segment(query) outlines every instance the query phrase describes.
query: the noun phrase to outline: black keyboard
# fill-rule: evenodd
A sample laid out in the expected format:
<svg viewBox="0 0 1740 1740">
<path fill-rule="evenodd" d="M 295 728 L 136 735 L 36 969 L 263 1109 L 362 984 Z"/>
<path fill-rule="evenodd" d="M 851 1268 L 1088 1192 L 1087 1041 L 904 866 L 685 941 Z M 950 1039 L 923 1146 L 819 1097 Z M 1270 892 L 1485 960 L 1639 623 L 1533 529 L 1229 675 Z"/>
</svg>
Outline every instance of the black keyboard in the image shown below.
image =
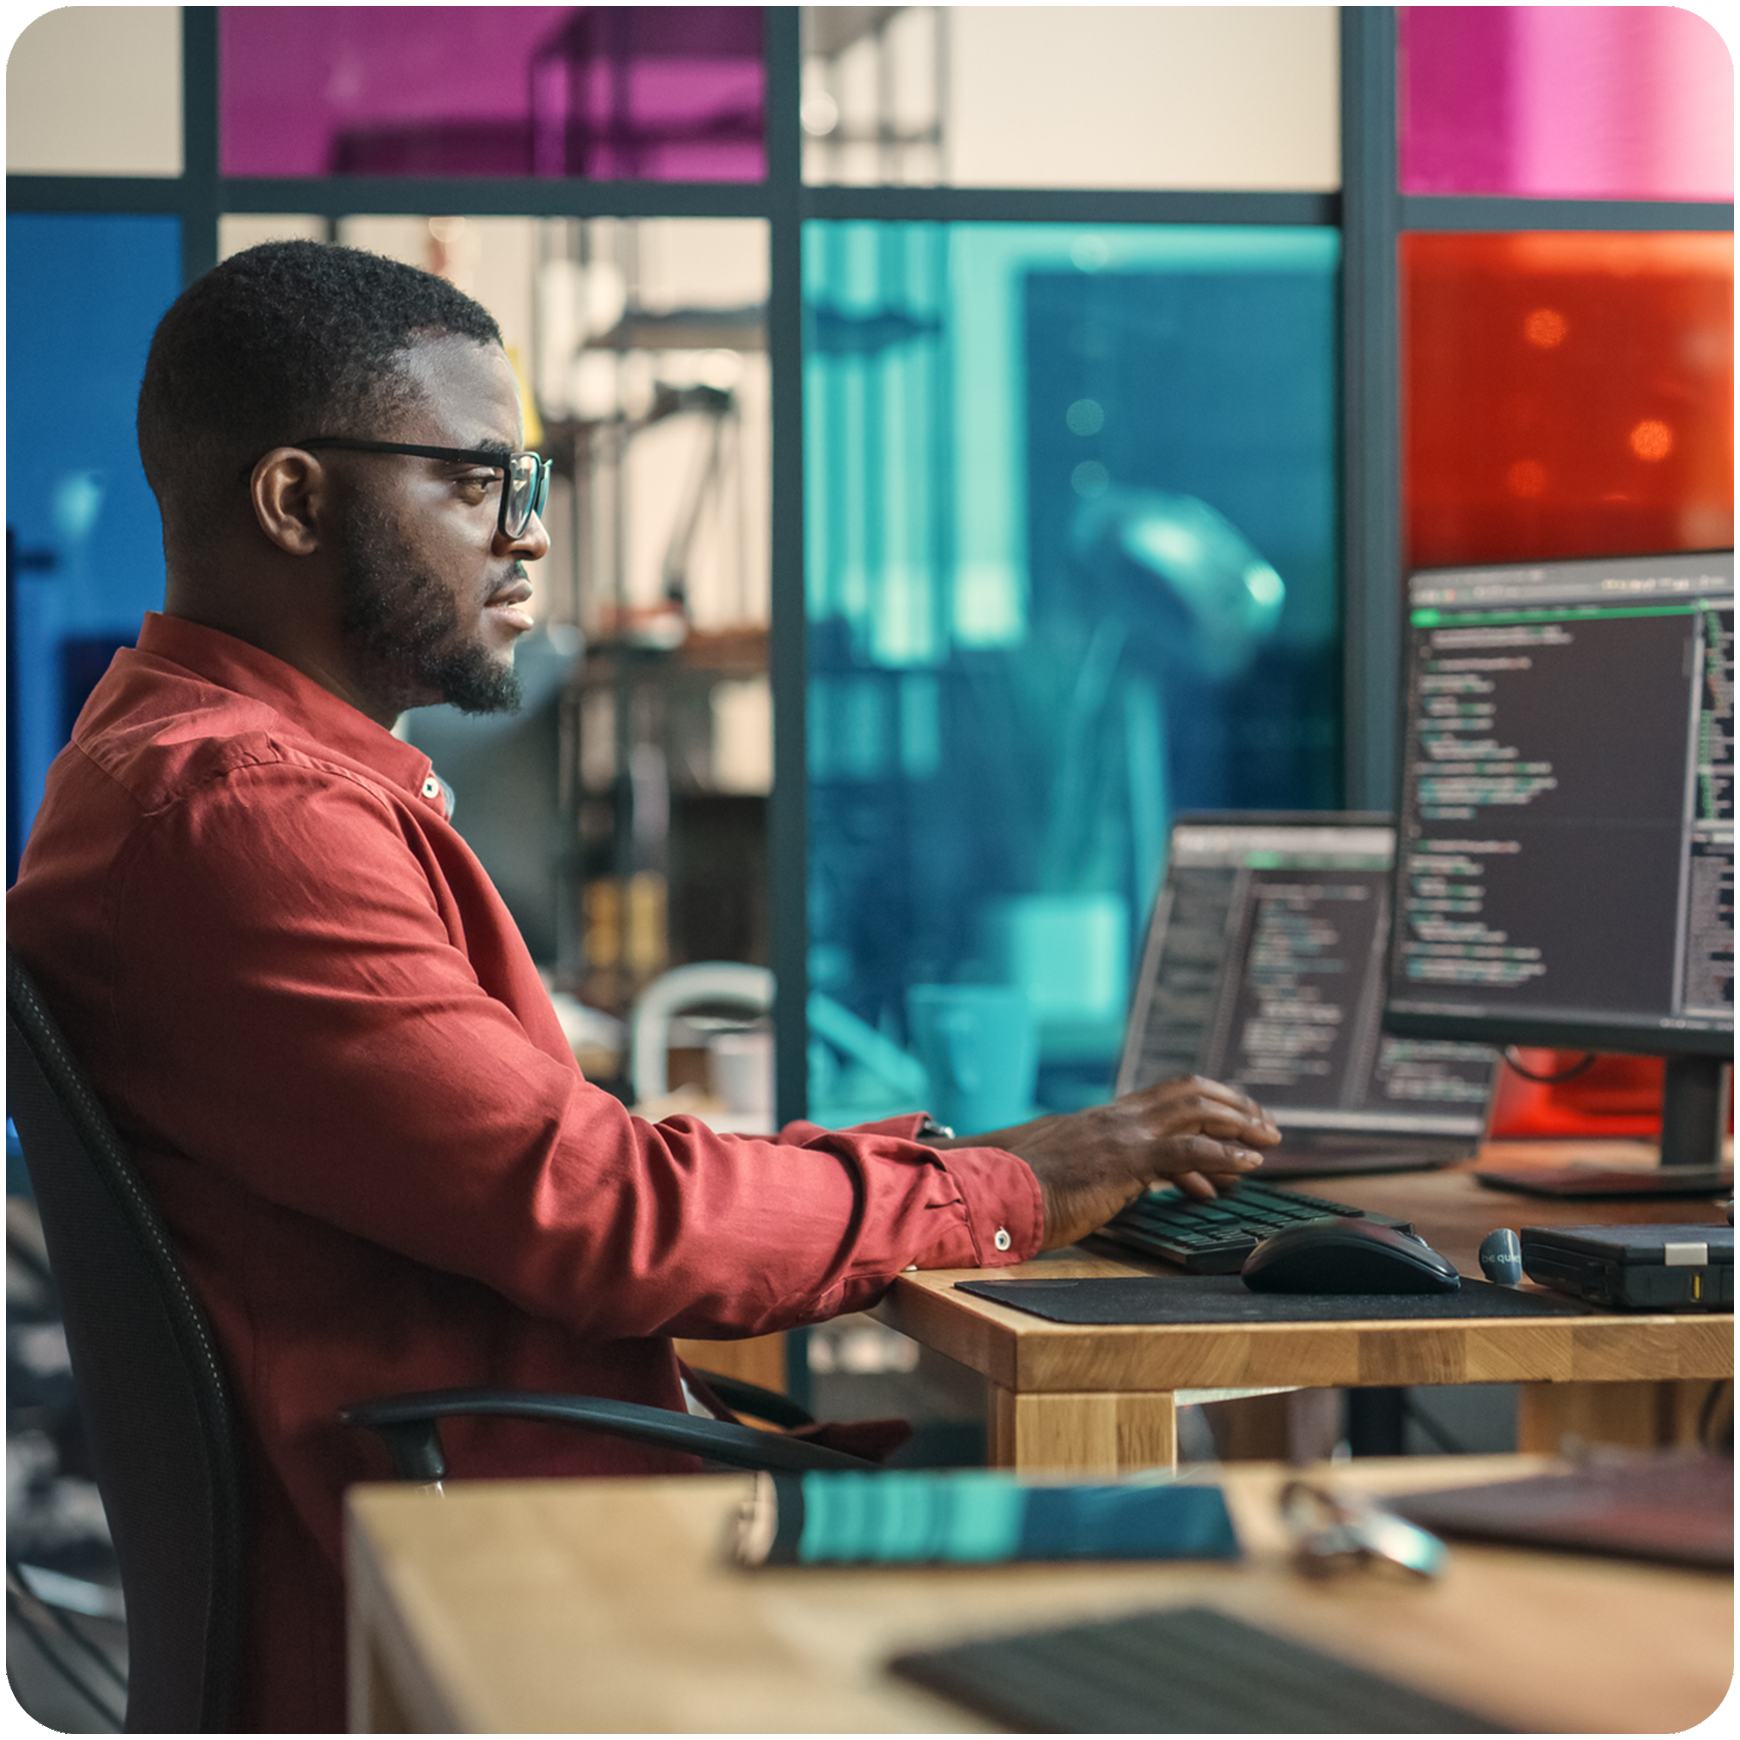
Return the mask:
<svg viewBox="0 0 1740 1740">
<path fill-rule="evenodd" d="M 1482 1717 L 1299 1642 L 1206 1608 L 1184 1608 L 997 1638 L 895 1658 L 892 1671 L 1019 1731 L 1081 1733 L 1458 1734 L 1502 1731 Z"/>
<path fill-rule="evenodd" d="M 1307 1221 L 1331 1217 L 1362 1218 L 1412 1235 L 1412 1223 L 1247 1179 L 1224 1188 L 1219 1198 L 1211 1202 L 1185 1196 L 1174 1186 L 1164 1186 L 1137 1199 L 1102 1229 L 1103 1236 L 1183 1267 L 1187 1272 L 1199 1274 L 1236 1274 L 1255 1245 L 1277 1231 Z"/>
</svg>

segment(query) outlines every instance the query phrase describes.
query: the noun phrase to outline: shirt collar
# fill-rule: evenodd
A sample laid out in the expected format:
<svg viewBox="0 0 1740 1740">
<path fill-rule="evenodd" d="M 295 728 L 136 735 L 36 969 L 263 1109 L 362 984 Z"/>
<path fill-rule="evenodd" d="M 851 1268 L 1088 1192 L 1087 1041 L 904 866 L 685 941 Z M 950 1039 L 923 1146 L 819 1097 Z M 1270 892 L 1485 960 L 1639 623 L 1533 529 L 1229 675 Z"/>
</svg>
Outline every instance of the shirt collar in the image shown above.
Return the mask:
<svg viewBox="0 0 1740 1740">
<path fill-rule="evenodd" d="M 266 704 L 326 747 L 360 763 L 448 814 L 439 780 L 434 778 L 430 758 L 285 661 L 227 633 L 180 617 L 148 611 L 137 644 L 139 651 L 185 668 L 220 686 Z"/>
</svg>

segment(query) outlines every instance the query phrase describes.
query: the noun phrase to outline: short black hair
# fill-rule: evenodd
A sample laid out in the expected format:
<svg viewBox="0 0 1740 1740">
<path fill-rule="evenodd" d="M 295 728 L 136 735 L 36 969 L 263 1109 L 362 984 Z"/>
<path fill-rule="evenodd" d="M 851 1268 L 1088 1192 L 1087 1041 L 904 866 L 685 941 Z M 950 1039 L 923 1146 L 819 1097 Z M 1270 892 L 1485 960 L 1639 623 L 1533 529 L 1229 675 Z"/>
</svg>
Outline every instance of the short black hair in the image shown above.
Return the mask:
<svg viewBox="0 0 1740 1740">
<path fill-rule="evenodd" d="M 485 309 L 439 276 L 362 250 L 308 241 L 268 242 L 231 256 L 190 285 L 167 311 L 153 336 L 139 396 L 135 426 L 145 474 L 163 512 L 166 541 L 177 542 L 183 529 L 215 511 L 252 462 L 275 446 L 320 433 L 374 433 L 369 420 L 403 402 L 407 389 L 396 359 L 422 339 L 456 334 L 483 344 L 501 344 L 500 327 Z"/>
</svg>

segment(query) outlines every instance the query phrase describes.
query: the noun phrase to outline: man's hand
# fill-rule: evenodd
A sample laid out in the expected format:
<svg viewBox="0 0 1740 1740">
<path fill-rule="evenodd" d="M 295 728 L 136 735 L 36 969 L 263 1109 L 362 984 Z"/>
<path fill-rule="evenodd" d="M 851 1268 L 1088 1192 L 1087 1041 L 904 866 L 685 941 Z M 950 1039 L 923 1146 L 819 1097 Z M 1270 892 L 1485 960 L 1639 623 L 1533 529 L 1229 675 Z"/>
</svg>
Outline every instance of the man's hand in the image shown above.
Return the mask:
<svg viewBox="0 0 1740 1740">
<path fill-rule="evenodd" d="M 1260 1150 L 1279 1142 L 1280 1131 L 1254 1101 L 1237 1090 L 1203 1077 L 1177 1078 L 1070 1115 L 1051 1115 L 1002 1131 L 937 1140 L 934 1147 L 997 1147 L 1024 1159 L 1039 1180 L 1044 1204 L 1043 1249 L 1066 1246 L 1096 1230 L 1151 1184 L 1168 1182 L 1199 1198 L 1214 1199 L 1216 1179 L 1223 1183 L 1261 1165 Z"/>
</svg>

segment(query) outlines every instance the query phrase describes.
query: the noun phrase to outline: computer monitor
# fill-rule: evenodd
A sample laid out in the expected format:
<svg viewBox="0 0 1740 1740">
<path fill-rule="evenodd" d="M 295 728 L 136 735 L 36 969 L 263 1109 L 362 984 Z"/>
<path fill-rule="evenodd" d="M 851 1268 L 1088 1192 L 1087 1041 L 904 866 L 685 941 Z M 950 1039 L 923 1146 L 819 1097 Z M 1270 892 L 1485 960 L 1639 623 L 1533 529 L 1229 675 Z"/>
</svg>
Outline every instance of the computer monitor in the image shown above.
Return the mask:
<svg viewBox="0 0 1740 1740">
<path fill-rule="evenodd" d="M 1172 827 L 1165 880 L 1151 917 L 1116 1086 L 1124 1093 L 1176 1075 L 1198 1072 L 1239 1085 L 1258 1099 L 1283 1130 L 1282 1149 L 1268 1157 L 1268 1170 L 1323 1174 L 1443 1164 L 1474 1151 L 1484 1130 L 1495 1060 L 1490 1046 L 1460 1041 L 1400 1039 L 1380 1032 L 1395 833 L 1386 814 L 1239 814 L 1180 815 Z"/>
<path fill-rule="evenodd" d="M 1395 918 L 1384 1026 L 1398 1035 L 1660 1054 L 1667 1058 L 1661 1164 L 1686 1188 L 1720 1163 L 1733 1024 L 1733 554 L 1727 551 L 1424 571 L 1410 577 Z"/>
</svg>

